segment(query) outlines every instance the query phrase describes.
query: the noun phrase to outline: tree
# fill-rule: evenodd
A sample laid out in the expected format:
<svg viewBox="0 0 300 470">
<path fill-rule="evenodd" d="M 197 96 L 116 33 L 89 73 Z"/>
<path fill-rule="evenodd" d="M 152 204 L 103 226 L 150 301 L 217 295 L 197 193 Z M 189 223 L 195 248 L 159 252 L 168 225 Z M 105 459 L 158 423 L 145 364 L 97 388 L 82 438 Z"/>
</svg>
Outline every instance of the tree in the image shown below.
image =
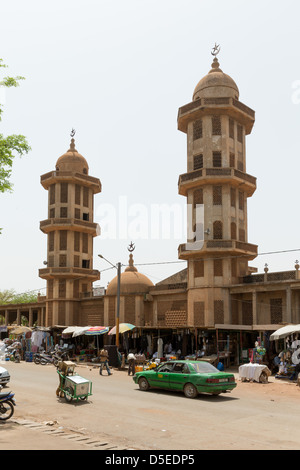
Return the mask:
<svg viewBox="0 0 300 470">
<path fill-rule="evenodd" d="M 9 289 L 1 291 L 0 292 L 0 305 L 10 304 L 25 303 L 30 303 L 37 302 L 37 296 L 38 295 L 33 292 L 29 291 L 24 293 L 16 293 L 14 289 Z"/>
<path fill-rule="evenodd" d="M 26 139 L 23 135 L 12 135 L 5 137 L 0 133 L 0 192 L 12 191 L 12 184 L 10 180 L 12 171 L 13 161 L 16 155 L 22 156 L 28 153 L 31 149 Z M 25 78 L 21 76 L 13 77 L 6 76 L 0 82 L 0 86 L 7 88 L 19 86 L 19 81 Z M 4 68 L 8 67 L 3 63 L 3 59 L 0 59 L 0 67 Z M 1 116 L 3 112 L 3 105 L 0 104 L 0 121 L 2 120 Z"/>
</svg>

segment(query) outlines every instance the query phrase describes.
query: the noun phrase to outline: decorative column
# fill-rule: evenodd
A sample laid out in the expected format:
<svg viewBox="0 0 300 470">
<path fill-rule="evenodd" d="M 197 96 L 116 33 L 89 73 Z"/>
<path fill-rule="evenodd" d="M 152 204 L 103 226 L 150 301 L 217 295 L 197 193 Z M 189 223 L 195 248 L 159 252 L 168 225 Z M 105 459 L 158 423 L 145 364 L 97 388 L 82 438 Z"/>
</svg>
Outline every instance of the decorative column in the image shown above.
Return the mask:
<svg viewBox="0 0 300 470">
<path fill-rule="evenodd" d="M 17 325 L 21 325 L 21 312 L 19 307 L 17 310 L 17 316 L 16 321 Z"/>
<path fill-rule="evenodd" d="M 33 316 L 32 307 L 30 307 L 29 310 L 29 325 L 30 327 L 33 326 Z"/>
<path fill-rule="evenodd" d="M 252 293 L 252 309 L 253 325 L 257 325 L 258 324 L 257 313 L 257 293 L 258 292 L 254 291 Z"/>
<path fill-rule="evenodd" d="M 291 288 L 289 285 L 286 289 L 286 320 L 288 323 L 292 323 L 292 311 L 291 304 L 292 306 L 291 297 Z"/>
</svg>

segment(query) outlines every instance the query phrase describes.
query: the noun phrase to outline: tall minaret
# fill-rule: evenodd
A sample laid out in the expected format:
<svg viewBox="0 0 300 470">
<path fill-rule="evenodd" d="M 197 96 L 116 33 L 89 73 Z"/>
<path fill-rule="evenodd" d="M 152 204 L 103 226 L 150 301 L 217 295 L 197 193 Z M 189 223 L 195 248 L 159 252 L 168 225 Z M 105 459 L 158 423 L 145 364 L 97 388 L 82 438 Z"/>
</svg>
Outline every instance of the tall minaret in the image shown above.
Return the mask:
<svg viewBox="0 0 300 470">
<path fill-rule="evenodd" d="M 47 234 L 47 268 L 39 269 L 39 276 L 47 281 L 47 292 L 46 325 L 78 325 L 85 324 L 80 315 L 78 306 L 80 297 L 92 289 L 92 283 L 100 278 L 100 272 L 93 269 L 93 237 L 99 235 L 100 231 L 99 225 L 93 222 L 94 194 L 101 192 L 101 184 L 99 179 L 88 175 L 89 168 L 86 159 L 76 151 L 74 137 L 75 131 L 71 132 L 71 142 L 69 150 L 57 160 L 56 169 L 41 176 L 41 184 L 48 192 L 48 218 L 40 223 L 40 229 Z"/>
<path fill-rule="evenodd" d="M 249 273 L 248 261 L 257 257 L 257 246 L 248 243 L 247 217 L 247 198 L 253 195 L 256 188 L 256 178 L 246 173 L 246 157 L 245 136 L 250 134 L 255 120 L 255 112 L 239 101 L 239 90 L 233 79 L 221 71 L 217 56 L 220 47 L 216 45 L 212 52 L 214 56 L 212 67 L 208 74 L 202 78 L 195 88 L 192 102 L 180 108 L 178 115 L 178 129 L 187 134 L 187 172 L 179 177 L 179 194 L 187 196 L 188 212 L 188 228 L 192 229 L 192 235 L 188 235 L 188 243 L 179 246 L 179 258 L 188 261 L 188 325 L 207 327 L 212 327 L 216 324 L 227 324 L 232 322 L 232 312 L 230 302 L 229 286 L 238 283 L 240 277 Z"/>
</svg>

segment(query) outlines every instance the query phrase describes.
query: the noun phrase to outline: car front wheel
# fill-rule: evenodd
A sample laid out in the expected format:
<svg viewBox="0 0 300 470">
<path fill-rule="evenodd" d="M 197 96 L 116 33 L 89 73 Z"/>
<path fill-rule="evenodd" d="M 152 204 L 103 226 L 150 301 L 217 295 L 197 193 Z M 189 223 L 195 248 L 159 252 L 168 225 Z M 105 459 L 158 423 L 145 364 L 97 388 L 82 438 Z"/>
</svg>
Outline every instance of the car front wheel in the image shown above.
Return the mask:
<svg viewBox="0 0 300 470">
<path fill-rule="evenodd" d="M 192 384 L 190 383 L 186 383 L 184 387 L 184 395 L 188 398 L 196 398 L 196 397 L 198 394 L 196 387 Z"/>
<path fill-rule="evenodd" d="M 140 390 L 143 391 L 147 391 L 150 387 L 148 382 L 146 378 L 142 377 L 141 377 L 138 382 Z"/>
</svg>

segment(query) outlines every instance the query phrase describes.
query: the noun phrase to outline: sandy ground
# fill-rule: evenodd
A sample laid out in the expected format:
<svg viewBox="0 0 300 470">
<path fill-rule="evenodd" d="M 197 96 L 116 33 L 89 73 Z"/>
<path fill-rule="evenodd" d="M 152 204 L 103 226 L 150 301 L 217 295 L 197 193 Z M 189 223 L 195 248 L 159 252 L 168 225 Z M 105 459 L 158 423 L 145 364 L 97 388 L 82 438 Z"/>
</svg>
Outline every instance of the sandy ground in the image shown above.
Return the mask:
<svg viewBox="0 0 300 470">
<path fill-rule="evenodd" d="M 300 411 L 300 389 L 295 383 L 283 381 L 270 377 L 267 384 L 241 382 L 236 370 L 237 386 L 230 394 L 218 396 L 202 395 L 193 400 L 185 398 L 183 394 L 165 391 L 157 391 L 141 392 L 126 372 L 115 370 L 113 376 L 99 376 L 98 369 L 82 366 L 77 368 L 77 373 L 93 381 L 93 394 L 87 402 L 69 404 L 55 395 L 58 379 L 54 366 L 42 366 L 31 363 L 8 363 L 7 367 L 11 374 L 12 378 L 9 388 L 15 392 L 17 404 L 13 418 L 5 423 L 0 423 L 0 450 L 24 449 L 71 450 L 141 449 L 160 450 L 278 450 L 299 449 L 300 445 L 299 415 Z"/>
</svg>

